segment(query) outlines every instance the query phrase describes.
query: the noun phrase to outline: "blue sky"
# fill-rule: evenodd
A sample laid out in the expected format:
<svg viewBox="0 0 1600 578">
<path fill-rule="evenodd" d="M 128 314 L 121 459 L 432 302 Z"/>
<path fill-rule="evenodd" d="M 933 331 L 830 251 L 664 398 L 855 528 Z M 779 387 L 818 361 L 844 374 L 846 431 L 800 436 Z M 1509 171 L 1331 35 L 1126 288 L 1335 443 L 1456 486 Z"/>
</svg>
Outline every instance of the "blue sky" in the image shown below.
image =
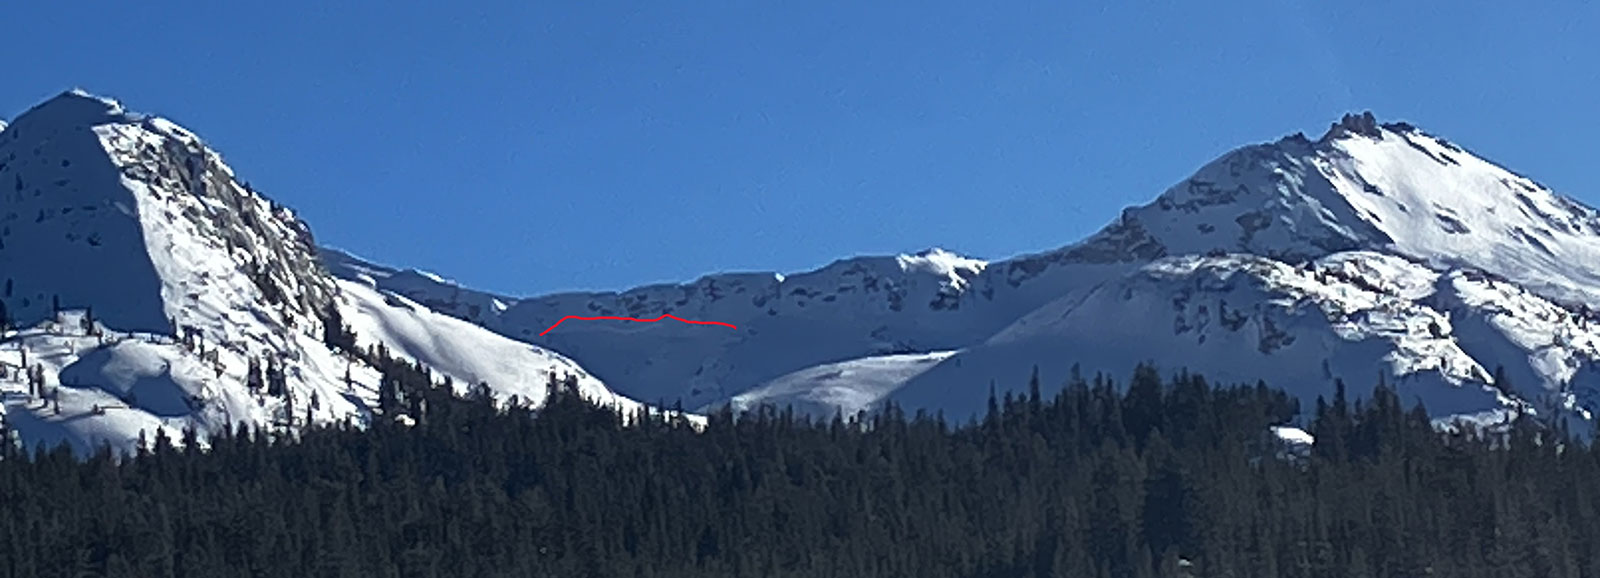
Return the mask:
<svg viewBox="0 0 1600 578">
<path fill-rule="evenodd" d="M 805 270 L 854 254 L 908 252 L 935 246 L 990 259 L 1053 248 L 1078 240 L 1230 148 L 1301 131 L 1315 137 L 1343 112 L 1371 109 L 1383 120 L 1407 120 L 1591 204 L 1600 204 L 1600 172 L 1592 168 L 1600 111 L 1592 102 L 1600 80 L 1600 8 L 1593 2 L 1366 1 L 1106 2 L 654 2 L 385 2 L 222 2 L 63 2 L 8 6 L 0 116 L 10 117 L 73 85 L 121 99 L 129 108 L 170 117 L 203 135 L 256 188 L 299 211 L 322 242 L 383 262 L 431 270 L 478 288 L 519 295 L 679 281 L 722 270 Z"/>
</svg>

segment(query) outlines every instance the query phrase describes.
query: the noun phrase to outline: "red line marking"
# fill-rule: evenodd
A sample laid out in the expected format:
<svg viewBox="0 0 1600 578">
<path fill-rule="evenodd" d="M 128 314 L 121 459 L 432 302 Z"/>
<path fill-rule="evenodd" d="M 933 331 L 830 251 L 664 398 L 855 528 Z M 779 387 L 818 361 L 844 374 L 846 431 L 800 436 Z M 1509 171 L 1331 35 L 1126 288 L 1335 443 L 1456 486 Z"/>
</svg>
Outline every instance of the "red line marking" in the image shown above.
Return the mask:
<svg viewBox="0 0 1600 578">
<path fill-rule="evenodd" d="M 588 317 L 573 315 L 569 315 L 564 317 L 549 328 L 538 335 L 543 336 L 553 330 L 563 322 L 569 319 L 590 320 L 620 320 L 640 322 L 655 322 L 670 318 L 684 323 L 702 325 L 718 325 L 736 329 L 737 327 L 729 323 L 710 321 L 697 321 L 684 319 L 668 314 L 664 314 L 654 319 L 642 319 L 627 317 L 605 316 Z"/>
</svg>

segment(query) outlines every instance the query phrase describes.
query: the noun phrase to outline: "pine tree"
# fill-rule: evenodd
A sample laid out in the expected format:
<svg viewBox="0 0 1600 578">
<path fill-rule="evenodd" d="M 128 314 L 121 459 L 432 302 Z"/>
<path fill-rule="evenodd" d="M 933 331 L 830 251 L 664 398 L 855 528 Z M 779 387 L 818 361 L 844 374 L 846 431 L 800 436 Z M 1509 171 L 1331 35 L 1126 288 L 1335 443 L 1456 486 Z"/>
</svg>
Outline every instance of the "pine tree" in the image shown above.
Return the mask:
<svg viewBox="0 0 1600 578">
<path fill-rule="evenodd" d="M 387 416 L 391 416 L 395 414 L 401 406 L 401 400 L 398 382 L 386 372 L 380 381 L 378 406 L 381 412 Z"/>
<path fill-rule="evenodd" d="M 95 324 L 92 307 L 88 307 L 80 318 L 80 328 L 84 336 L 92 336 L 96 334 Z"/>
<path fill-rule="evenodd" d="M 1027 400 L 1029 415 L 1036 416 L 1042 412 L 1042 400 L 1040 380 L 1038 366 L 1034 364 L 1028 384 L 1028 400 Z"/>
<path fill-rule="evenodd" d="M 323 315 L 323 343 L 333 350 L 348 353 L 354 353 L 356 349 L 356 340 L 355 335 L 349 324 L 344 320 L 337 304 L 337 298 L 333 298 L 324 308 Z"/>
<path fill-rule="evenodd" d="M 287 391 L 287 385 L 285 369 L 275 358 L 267 357 L 263 375 L 268 395 L 276 397 L 285 395 Z"/>
<path fill-rule="evenodd" d="M 1495 388 L 1507 397 L 1516 397 L 1515 389 L 1508 376 L 1503 365 L 1497 365 L 1493 373 L 1492 382 Z"/>
<path fill-rule="evenodd" d="M 261 372 L 261 364 L 256 357 L 250 356 L 247 363 L 246 380 L 247 388 L 253 393 L 259 394 L 265 386 L 264 379 Z"/>
<path fill-rule="evenodd" d="M 1132 435 L 1135 442 L 1142 444 L 1147 436 L 1152 430 L 1162 427 L 1162 417 L 1165 413 L 1162 404 L 1162 379 L 1154 366 L 1140 365 L 1135 370 L 1122 404 L 1122 422 L 1127 432 Z"/>
</svg>

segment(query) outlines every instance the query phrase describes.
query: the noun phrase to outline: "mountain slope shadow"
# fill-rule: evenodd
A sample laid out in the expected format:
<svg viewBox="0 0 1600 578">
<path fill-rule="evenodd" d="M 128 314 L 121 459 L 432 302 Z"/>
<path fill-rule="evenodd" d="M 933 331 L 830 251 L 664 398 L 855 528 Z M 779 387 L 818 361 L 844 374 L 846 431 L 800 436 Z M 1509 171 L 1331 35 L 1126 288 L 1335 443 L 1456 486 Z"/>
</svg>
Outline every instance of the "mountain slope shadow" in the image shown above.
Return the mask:
<svg viewBox="0 0 1600 578">
<path fill-rule="evenodd" d="M 77 361 L 61 370 L 60 379 L 63 386 L 81 389 L 98 389 L 124 401 L 130 406 L 160 417 L 178 417 L 189 415 L 192 411 L 190 399 L 195 395 L 185 383 L 192 380 L 183 377 L 194 373 L 180 370 L 175 376 L 173 369 L 173 363 L 193 364 L 184 359 L 170 359 L 169 354 L 141 342 L 130 341 L 90 351 Z"/>
</svg>

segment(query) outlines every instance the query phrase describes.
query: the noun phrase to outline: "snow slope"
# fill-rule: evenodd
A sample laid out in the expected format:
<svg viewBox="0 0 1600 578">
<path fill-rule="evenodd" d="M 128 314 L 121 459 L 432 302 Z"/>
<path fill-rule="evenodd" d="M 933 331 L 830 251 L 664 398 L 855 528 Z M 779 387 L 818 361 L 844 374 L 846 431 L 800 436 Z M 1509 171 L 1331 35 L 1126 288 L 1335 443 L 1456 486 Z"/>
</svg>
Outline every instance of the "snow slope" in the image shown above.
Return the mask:
<svg viewBox="0 0 1600 578">
<path fill-rule="evenodd" d="M 1403 399 L 1422 402 L 1438 414 L 1473 414 L 1512 405 L 1492 386 L 1493 367 L 1485 369 L 1483 361 L 1516 362 L 1502 357 L 1475 358 L 1462 350 L 1452 330 L 1450 316 L 1432 306 L 1437 274 L 1393 256 L 1361 252 L 1338 254 L 1299 267 L 1252 255 L 1174 257 L 1155 261 L 1135 274 L 1050 303 L 987 340 L 966 349 L 904 385 L 894 396 L 908 406 L 941 409 L 958 418 L 982 406 L 988 392 L 974 388 L 952 392 L 948 383 L 983 383 L 998 377 L 1001 389 L 1020 391 L 1034 364 L 1047 381 L 1060 382 L 1075 364 L 1083 371 L 1121 374 L 1142 361 L 1197 369 L 1213 381 L 1254 383 L 1257 379 L 1314 397 L 1327 392 L 1334 380 L 1344 380 L 1355 391 L 1368 390 L 1382 376 L 1396 385 Z M 1519 393 L 1529 397 L 1548 394 L 1547 383 L 1532 382 Z"/>
<path fill-rule="evenodd" d="M 1211 162 L 1146 205 L 1130 208 L 1094 236 L 1058 249 L 988 263 L 933 249 L 916 255 L 847 258 L 812 272 L 711 275 L 687 284 L 644 287 L 618 293 L 563 294 L 521 299 L 472 291 L 436 276 L 382 267 L 330 250 L 323 257 L 340 277 L 364 268 L 382 271 L 374 282 L 448 314 L 564 352 L 623 394 L 646 399 L 682 399 L 695 406 L 723 403 L 794 402 L 826 414 L 898 398 L 909 406 L 971 411 L 981 407 L 989 381 L 1020 387 L 1035 363 L 1059 373 L 1076 361 L 1121 374 L 1140 360 L 1187 367 L 1230 381 L 1267 379 L 1313 400 L 1342 378 L 1358 393 L 1382 375 L 1440 415 L 1502 416 L 1543 410 L 1581 417 L 1597 405 L 1588 313 L 1600 297 L 1600 281 L 1586 264 L 1600 258 L 1600 223 L 1594 210 L 1405 123 L 1382 124 L 1365 114 L 1345 116 L 1317 141 L 1298 135 L 1237 149 Z M 734 323 L 740 330 L 661 324 L 566 324 L 543 339 L 536 334 L 565 315 L 661 315 Z M 901 371 L 893 356 L 958 351 L 927 371 Z"/>
<path fill-rule="evenodd" d="M 546 349 L 499 335 L 473 324 L 435 312 L 402 296 L 379 290 L 369 284 L 340 280 L 341 297 L 349 300 L 343 316 L 356 332 L 358 348 L 382 343 L 395 355 L 420 362 L 439 374 L 450 377 L 458 394 L 465 395 L 471 385 L 487 383 L 496 399 L 536 407 L 544 404 L 547 395 L 545 375 L 577 376 L 579 394 L 596 403 L 632 415 L 643 409 L 642 404 L 617 395 L 573 361 Z M 703 423 L 702 416 L 683 416 L 691 422 Z"/>
<path fill-rule="evenodd" d="M 969 341 L 974 333 L 992 332 L 1002 326 L 995 316 L 960 315 L 961 297 L 986 264 L 936 249 L 913 255 L 843 259 L 817 271 L 790 275 L 760 273 L 711 275 L 687 285 L 656 285 L 618 293 L 577 293 L 522 300 L 472 291 L 432 276 L 374 265 L 344 253 L 324 248 L 324 259 L 334 274 L 347 279 L 371 279 L 378 287 L 396 292 L 443 313 L 478 323 L 498 333 L 558 350 L 588 368 L 606 367 L 595 374 L 609 385 L 626 384 L 625 395 L 645 401 L 683 402 L 689 408 L 719 401 L 802 367 L 865 356 L 952 349 Z M 667 313 L 687 319 L 726 322 L 738 328 L 672 323 L 641 324 L 622 321 L 566 322 L 546 336 L 537 335 L 567 315 L 651 318 Z M 920 311 L 945 312 L 948 316 L 906 314 Z"/>
<path fill-rule="evenodd" d="M 877 356 L 811 367 L 785 375 L 731 398 L 733 410 L 743 411 L 764 405 L 793 407 L 797 411 L 819 416 L 828 416 L 836 413 L 848 416 L 872 410 L 908 381 L 929 370 L 956 351 Z"/>
<path fill-rule="evenodd" d="M 1555 299 L 1594 302 L 1600 295 L 1600 273 L 1581 265 L 1600 258 L 1600 213 L 1476 156 L 1458 146 L 1403 123 L 1379 125 L 1368 115 L 1347 117 L 1316 143 L 1297 135 L 1273 143 L 1240 148 L 1205 166 L 1194 176 L 1164 193 L 1156 202 L 1130 211 L 1124 220 L 1148 234 L 1152 254 L 1165 255 L 1241 252 L 1295 261 L 1351 249 L 1381 250 L 1418 259 L 1440 268 L 1468 268 L 1488 271 Z"/>
<path fill-rule="evenodd" d="M 81 452 L 89 452 L 105 443 L 119 450 L 130 449 L 141 434 L 152 440 L 159 428 L 176 441 L 184 428 L 194 428 L 201 438 L 236 424 L 273 425 L 291 417 L 320 424 L 347 418 L 361 419 L 376 400 L 377 372 L 361 366 L 352 366 L 350 387 L 343 384 L 342 375 L 347 364 L 309 338 L 301 339 L 301 359 L 289 374 L 290 396 L 273 397 L 249 391 L 244 385 L 247 359 L 221 348 L 214 363 L 170 335 L 120 332 L 95 323 L 95 335 L 82 329 L 83 311 L 63 311 L 59 317 L 9 335 L 0 346 L 0 397 L 5 398 L 0 413 L 27 445 L 69 443 Z M 43 377 L 42 389 L 31 389 L 22 368 L 37 366 Z M 297 397 L 302 408 L 291 416 L 285 413 L 290 397 Z M 336 370 L 341 379 L 330 378 Z"/>
</svg>

